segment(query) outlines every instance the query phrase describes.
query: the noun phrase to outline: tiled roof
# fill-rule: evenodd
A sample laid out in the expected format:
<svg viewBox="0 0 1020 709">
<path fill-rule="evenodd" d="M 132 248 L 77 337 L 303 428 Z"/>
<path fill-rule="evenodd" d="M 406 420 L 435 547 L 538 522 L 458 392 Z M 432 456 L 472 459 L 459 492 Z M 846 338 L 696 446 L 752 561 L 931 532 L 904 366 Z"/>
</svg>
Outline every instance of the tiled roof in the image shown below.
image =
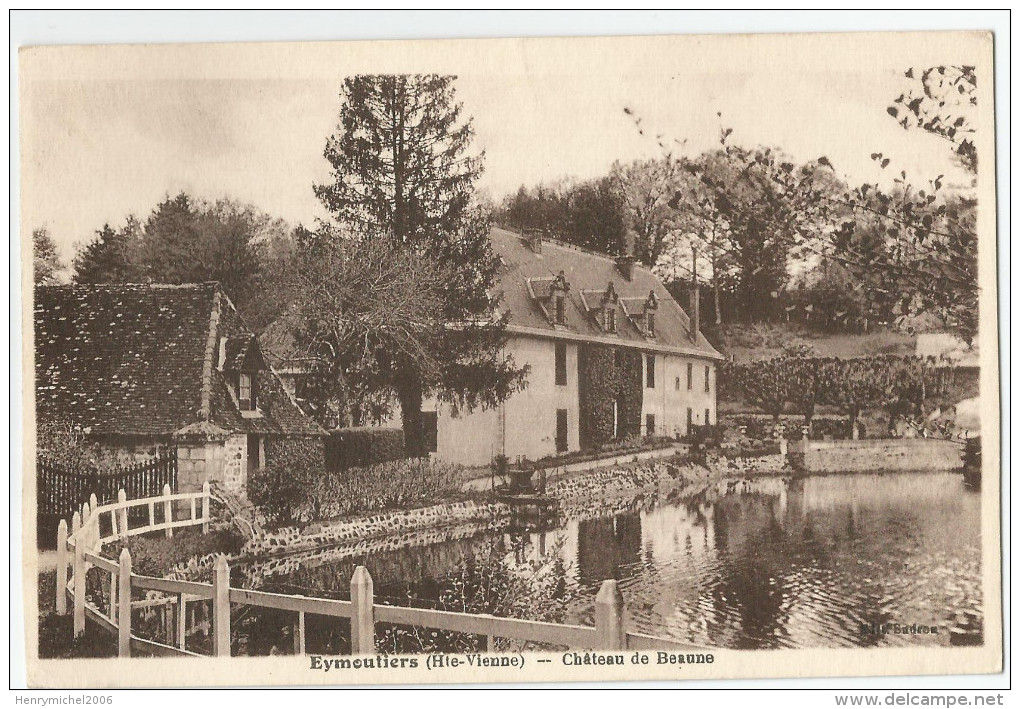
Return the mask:
<svg viewBox="0 0 1020 709">
<path fill-rule="evenodd" d="M 639 347 L 644 350 L 680 353 L 715 359 L 722 358 L 700 332 L 695 341 L 690 334 L 690 318 L 651 271 L 637 264 L 633 266 L 631 281 L 624 279 L 613 258 L 558 243 L 544 241 L 541 254 L 533 252 L 520 235 L 495 227 L 489 236 L 492 247 L 504 264 L 497 287 L 502 293 L 501 309 L 510 311 L 509 331 L 521 334 L 602 342 L 610 345 Z M 298 324 L 296 315 L 289 312 L 269 326 L 260 338 L 263 350 L 273 366 L 282 369 L 307 370 L 316 361 L 297 346 L 293 334 Z M 554 282 L 561 271 L 568 284 L 564 325 L 551 322 L 555 311 L 550 302 Z M 597 318 L 606 292 L 611 285 L 614 291 L 613 306 L 617 308 L 616 332 L 606 332 Z M 633 318 L 644 313 L 644 304 L 653 292 L 658 302 L 655 312 L 655 338 L 646 337 Z"/>
<path fill-rule="evenodd" d="M 631 280 L 624 279 L 613 258 L 547 240 L 542 244 L 541 253 L 534 252 L 519 234 L 494 227 L 490 238 L 493 248 L 504 264 L 499 286 L 503 296 L 501 308 L 510 311 L 510 330 L 521 334 L 585 340 L 714 358 L 722 358 L 700 332 L 692 340 L 689 317 L 652 272 L 636 263 L 633 267 Z M 550 284 L 562 271 L 570 287 L 566 295 L 565 323 L 553 324 L 538 297 L 536 283 Z M 618 296 L 621 308 L 615 333 L 605 333 L 591 309 L 601 307 L 602 295 L 611 283 Z M 648 338 L 628 316 L 644 313 L 644 303 L 653 292 L 658 302 L 655 312 L 655 338 Z M 540 294 L 547 296 L 547 286 Z"/>
<path fill-rule="evenodd" d="M 69 422 L 88 429 L 91 434 L 165 435 L 206 420 L 232 431 L 250 431 L 252 420 L 242 420 L 217 367 L 214 349 L 220 336 L 251 337 L 249 333 L 225 331 L 229 323 L 240 322 L 229 301 L 220 294 L 217 283 L 193 285 L 84 285 L 39 287 L 35 292 L 35 356 L 37 417 L 41 421 Z M 267 410 L 261 424 L 278 433 L 306 434 L 322 432 L 289 399 L 274 374 L 266 370 Z"/>
</svg>

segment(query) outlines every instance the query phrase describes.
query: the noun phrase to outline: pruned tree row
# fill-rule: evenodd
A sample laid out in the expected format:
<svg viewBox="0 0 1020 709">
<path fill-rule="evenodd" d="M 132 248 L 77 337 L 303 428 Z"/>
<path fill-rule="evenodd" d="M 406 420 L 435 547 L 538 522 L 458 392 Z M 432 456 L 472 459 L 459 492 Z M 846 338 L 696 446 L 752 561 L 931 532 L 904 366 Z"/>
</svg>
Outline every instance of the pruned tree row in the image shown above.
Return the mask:
<svg viewBox="0 0 1020 709">
<path fill-rule="evenodd" d="M 891 429 L 897 419 L 921 419 L 935 407 L 944 404 L 953 387 L 955 370 L 932 358 L 887 355 L 861 358 L 844 359 L 829 357 L 780 357 L 739 364 L 726 363 L 720 377 L 728 393 L 743 395 L 749 401 L 777 419 L 789 406 L 804 417 L 808 426 L 818 405 L 836 406 L 849 417 L 851 425 L 855 428 L 862 411 L 880 409 L 889 413 Z"/>
</svg>

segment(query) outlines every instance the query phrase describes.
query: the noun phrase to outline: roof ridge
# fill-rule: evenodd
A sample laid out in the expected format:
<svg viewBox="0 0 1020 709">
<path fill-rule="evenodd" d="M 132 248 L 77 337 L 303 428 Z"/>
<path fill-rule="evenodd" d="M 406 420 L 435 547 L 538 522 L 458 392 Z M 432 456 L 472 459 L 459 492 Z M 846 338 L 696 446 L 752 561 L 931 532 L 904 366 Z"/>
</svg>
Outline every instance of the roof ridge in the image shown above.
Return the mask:
<svg viewBox="0 0 1020 709">
<path fill-rule="evenodd" d="M 555 237 L 543 236 L 542 243 L 562 250 L 574 252 L 601 259 L 606 261 L 615 265 L 619 257 L 586 247 L 571 243 Z M 644 264 L 638 258 L 631 256 L 634 260 L 633 267 L 640 269 L 658 279 L 653 270 Z M 501 231 L 510 236 L 520 239 L 524 238 L 521 234 L 506 228 L 497 226 L 493 227 L 493 231 Z"/>
<path fill-rule="evenodd" d="M 38 288 L 49 289 L 82 289 L 93 290 L 135 289 L 142 288 L 156 290 L 198 290 L 206 288 L 219 288 L 219 281 L 203 281 L 205 282 L 185 283 L 181 284 L 163 283 L 79 283 L 39 285 Z"/>
<path fill-rule="evenodd" d="M 220 292 L 218 288 L 213 292 L 213 299 L 210 313 L 209 328 L 203 365 L 199 415 L 201 421 L 209 421 L 211 416 L 212 381 L 213 361 L 215 354 L 220 315 Z"/>
</svg>

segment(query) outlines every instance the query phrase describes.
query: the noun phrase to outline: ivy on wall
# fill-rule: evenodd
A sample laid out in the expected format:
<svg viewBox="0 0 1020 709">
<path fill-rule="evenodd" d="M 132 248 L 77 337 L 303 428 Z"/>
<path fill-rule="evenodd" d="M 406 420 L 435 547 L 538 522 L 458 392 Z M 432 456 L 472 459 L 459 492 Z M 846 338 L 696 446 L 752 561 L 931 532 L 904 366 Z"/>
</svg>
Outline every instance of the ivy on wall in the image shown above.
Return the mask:
<svg viewBox="0 0 1020 709">
<path fill-rule="evenodd" d="M 643 359 L 644 355 L 640 351 L 630 350 L 618 350 L 616 359 L 618 376 L 618 410 L 620 434 L 621 438 L 640 436 L 642 431 L 642 413 L 644 388 Z"/>
<path fill-rule="evenodd" d="M 582 449 L 592 448 L 614 440 L 614 402 L 617 407 L 619 439 L 641 434 L 641 412 L 643 403 L 642 356 L 641 352 L 595 345 L 585 345 L 579 348 L 579 374 L 580 442 Z"/>
</svg>

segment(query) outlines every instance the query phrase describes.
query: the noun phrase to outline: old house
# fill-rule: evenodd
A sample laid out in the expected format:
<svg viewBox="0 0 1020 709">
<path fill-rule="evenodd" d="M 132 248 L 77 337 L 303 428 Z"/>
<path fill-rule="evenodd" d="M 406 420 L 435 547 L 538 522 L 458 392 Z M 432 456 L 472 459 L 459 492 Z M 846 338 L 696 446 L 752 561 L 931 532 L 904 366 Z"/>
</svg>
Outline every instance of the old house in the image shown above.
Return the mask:
<svg viewBox="0 0 1020 709">
<path fill-rule="evenodd" d="M 503 264 L 498 287 L 502 294 L 501 307 L 510 311 L 508 353 L 518 365 L 530 365 L 527 387 L 495 409 L 464 412 L 434 400 L 425 404 L 425 439 L 439 459 L 469 465 L 488 465 L 496 455 L 534 460 L 555 454 L 594 448 L 610 441 L 637 436 L 684 436 L 692 426 L 716 422 L 716 363 L 722 359 L 699 331 L 697 307 L 689 317 L 653 273 L 628 257 L 614 258 L 532 235 L 526 236 L 497 228 L 491 231 L 491 245 Z M 266 351 L 286 372 L 286 385 L 300 395 L 308 362 L 286 337 L 287 327 L 270 328 Z M 383 425 L 399 426 L 399 414 Z"/>
<path fill-rule="evenodd" d="M 508 352 L 518 364 L 530 365 L 527 387 L 493 410 L 465 413 L 435 402 L 430 405 L 436 454 L 439 458 L 474 465 L 488 464 L 496 454 L 532 459 L 591 448 L 618 439 L 637 436 L 683 436 L 691 426 L 716 422 L 716 362 L 722 359 L 699 331 L 696 313 L 689 317 L 653 273 L 628 256 L 614 258 L 546 239 L 536 233 L 528 236 L 493 228 L 490 244 L 503 263 L 499 286 L 503 296 L 501 307 L 510 311 Z"/>
<path fill-rule="evenodd" d="M 264 358 L 257 338 L 248 330 L 229 299 L 215 283 L 192 285 L 84 285 L 39 287 L 36 291 L 34 317 L 37 424 L 42 431 L 47 426 L 72 427 L 115 457 L 125 460 L 144 459 L 163 449 L 177 449 L 179 490 L 198 490 L 207 479 L 243 492 L 249 472 L 276 461 L 321 460 L 323 431 L 300 410 Z"/>
</svg>

